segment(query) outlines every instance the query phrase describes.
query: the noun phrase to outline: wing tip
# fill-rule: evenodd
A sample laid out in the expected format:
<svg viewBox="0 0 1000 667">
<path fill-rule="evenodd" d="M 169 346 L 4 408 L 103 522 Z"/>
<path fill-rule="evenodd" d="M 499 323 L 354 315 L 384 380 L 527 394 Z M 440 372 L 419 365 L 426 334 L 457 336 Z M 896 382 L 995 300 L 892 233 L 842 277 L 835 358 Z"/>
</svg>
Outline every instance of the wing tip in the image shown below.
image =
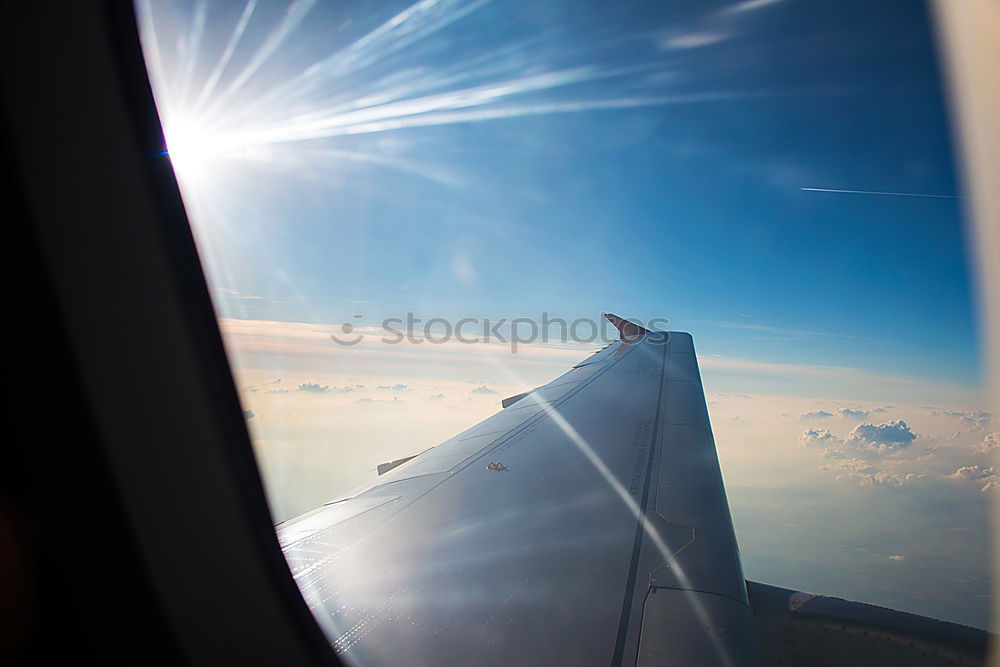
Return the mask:
<svg viewBox="0 0 1000 667">
<path fill-rule="evenodd" d="M 645 335 L 652 332 L 638 324 L 637 324 L 613 314 L 605 312 L 604 317 L 615 326 L 619 333 L 622 341 L 629 343 L 633 342 Z"/>
</svg>

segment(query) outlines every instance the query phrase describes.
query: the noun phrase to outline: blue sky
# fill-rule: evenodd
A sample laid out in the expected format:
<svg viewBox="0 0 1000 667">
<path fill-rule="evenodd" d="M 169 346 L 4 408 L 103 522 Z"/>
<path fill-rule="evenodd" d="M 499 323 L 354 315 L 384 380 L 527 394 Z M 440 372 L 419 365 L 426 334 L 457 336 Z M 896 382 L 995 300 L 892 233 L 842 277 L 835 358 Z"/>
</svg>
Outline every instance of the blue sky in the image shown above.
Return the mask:
<svg viewBox="0 0 1000 667">
<path fill-rule="evenodd" d="M 958 193 L 943 96 L 925 6 L 921 3 L 754 1 L 739 3 L 586 3 L 560 2 L 423 2 L 413 29 L 388 36 L 378 33 L 407 3 L 297 2 L 287 14 L 271 3 L 255 8 L 211 98 L 220 97 L 222 113 L 205 114 L 207 126 L 246 130 L 235 142 L 264 148 L 265 159 L 232 146 L 211 166 L 213 207 L 223 222 L 200 231 L 219 269 L 217 287 L 267 300 L 219 300 L 223 314 L 284 320 L 338 322 L 360 313 L 369 321 L 410 310 L 430 316 L 535 317 L 543 311 L 570 318 L 609 310 L 645 318 L 660 316 L 696 334 L 700 350 L 765 360 L 846 365 L 977 385 L 978 353 L 959 200 L 808 192 L 802 186 L 951 195 Z M 223 53 L 244 8 L 239 2 L 208 6 L 197 48 L 183 40 L 197 29 L 199 5 L 158 7 L 157 22 L 173 76 L 188 92 L 163 118 L 196 119 L 191 102 Z M 326 114 L 326 130 L 286 131 L 289 125 Z M 258 68 L 253 59 L 277 32 L 287 36 Z M 483 92 L 487 100 L 457 108 L 449 95 Z M 301 22 L 283 34 L 274 29 L 299 11 Z M 245 81 L 230 93 L 226 82 Z"/>
</svg>

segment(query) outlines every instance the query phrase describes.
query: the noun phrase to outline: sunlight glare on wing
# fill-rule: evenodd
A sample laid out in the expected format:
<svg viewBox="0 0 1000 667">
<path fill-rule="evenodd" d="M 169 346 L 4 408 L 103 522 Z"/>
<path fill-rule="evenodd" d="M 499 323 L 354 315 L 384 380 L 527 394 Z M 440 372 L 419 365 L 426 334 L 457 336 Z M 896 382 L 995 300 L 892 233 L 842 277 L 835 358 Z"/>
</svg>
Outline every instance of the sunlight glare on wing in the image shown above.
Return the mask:
<svg viewBox="0 0 1000 667">
<path fill-rule="evenodd" d="M 551 420 L 594 468 L 640 525 L 644 534 L 648 536 L 653 546 L 677 578 L 693 612 L 706 627 L 711 624 L 709 615 L 680 562 L 676 557 L 677 549 L 668 545 L 659 531 L 629 491 L 590 444 L 564 416 L 548 401 L 540 399 L 537 392 L 531 390 L 522 400 L 533 402 L 544 411 Z M 496 363 L 498 371 L 502 372 L 514 385 L 523 387 L 530 386 L 517 372 L 513 365 L 494 355 L 487 355 L 487 359 Z M 723 642 L 712 642 L 712 647 L 716 652 L 720 664 L 727 667 L 733 664 L 733 659 Z"/>
</svg>

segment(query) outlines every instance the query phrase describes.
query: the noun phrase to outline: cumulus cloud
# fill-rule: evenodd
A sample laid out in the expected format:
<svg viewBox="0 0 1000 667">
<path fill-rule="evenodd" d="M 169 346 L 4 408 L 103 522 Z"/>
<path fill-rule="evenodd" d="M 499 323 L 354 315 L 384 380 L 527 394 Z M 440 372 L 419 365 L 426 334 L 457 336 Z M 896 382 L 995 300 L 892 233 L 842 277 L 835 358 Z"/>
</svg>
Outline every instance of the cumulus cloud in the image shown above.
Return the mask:
<svg viewBox="0 0 1000 667">
<path fill-rule="evenodd" d="M 866 410 L 843 407 L 838 410 L 841 417 L 849 419 L 855 419 L 862 420 L 867 418 L 870 413 Z"/>
<path fill-rule="evenodd" d="M 933 408 L 927 408 L 927 413 L 933 415 L 942 415 L 956 418 L 960 425 L 971 428 L 975 430 L 983 429 L 989 426 L 995 416 L 990 413 L 979 409 L 959 410 L 944 410 Z"/>
<path fill-rule="evenodd" d="M 471 390 L 471 393 L 476 394 L 488 395 L 489 394 L 495 394 L 499 393 L 495 390 L 491 389 L 485 385 L 481 385 Z"/>
<path fill-rule="evenodd" d="M 975 410 L 959 410 L 943 411 L 940 413 L 948 416 L 957 417 L 959 422 L 974 429 L 983 429 L 992 422 L 993 414 L 977 409 Z"/>
<path fill-rule="evenodd" d="M 257 387 L 252 385 L 248 385 L 240 388 L 240 391 L 247 393 L 255 393 L 258 391 Z"/>
<path fill-rule="evenodd" d="M 825 429 L 815 428 L 805 430 L 801 435 L 799 439 L 801 446 L 805 447 L 818 446 L 828 446 L 841 441 L 829 431 Z"/>
<path fill-rule="evenodd" d="M 397 391 L 407 391 L 411 389 L 409 385 L 401 383 L 399 383 L 392 385 L 378 385 L 378 390 Z"/>
<path fill-rule="evenodd" d="M 247 410 L 243 410 L 243 415 L 246 420 L 254 419 L 255 415 L 252 409 L 245 409 Z"/>
<path fill-rule="evenodd" d="M 347 385 L 340 387 L 328 385 L 321 385 L 317 383 L 303 383 L 299 385 L 296 391 L 310 393 L 350 393 L 354 391 L 352 387 Z"/>
<path fill-rule="evenodd" d="M 822 410 L 815 410 L 817 411 L 805 412 L 800 416 L 800 420 L 803 421 L 833 417 L 832 413 Z"/>
<path fill-rule="evenodd" d="M 987 467 L 976 465 L 964 466 L 959 468 L 949 476 L 957 479 L 961 479 L 973 481 L 982 479 L 987 476 L 993 473 L 993 467 Z"/>
<path fill-rule="evenodd" d="M 925 474 L 895 472 L 880 470 L 868 461 L 858 458 L 849 458 L 838 452 L 834 452 L 835 464 L 845 473 L 835 476 L 839 480 L 854 480 L 862 487 L 875 488 L 897 488 L 902 487 L 924 478 Z"/>
<path fill-rule="evenodd" d="M 904 556 L 896 554 L 895 554 L 888 556 L 888 559 L 894 561 L 902 561 L 904 560 Z"/>
<path fill-rule="evenodd" d="M 881 487 L 893 487 L 897 488 L 905 486 L 924 477 L 924 475 L 911 473 L 905 474 L 898 474 L 893 472 L 876 470 L 872 472 L 853 472 L 849 474 L 849 477 L 857 480 L 860 485 L 864 487 L 874 488 Z"/>
<path fill-rule="evenodd" d="M 864 450 L 879 452 L 889 452 L 898 451 L 909 446 L 917 437 L 904 420 L 892 420 L 878 424 L 864 423 L 856 426 L 848 436 L 847 443 Z"/>
<path fill-rule="evenodd" d="M 437 393 L 427 397 L 427 400 L 438 401 L 443 400 L 446 396 L 442 393 Z"/>
<path fill-rule="evenodd" d="M 993 454 L 1000 450 L 1000 431 L 995 431 L 986 435 L 982 441 L 975 448 L 977 452 L 985 454 Z"/>
<path fill-rule="evenodd" d="M 839 480 L 847 480 L 867 488 L 903 488 L 928 477 L 949 478 L 971 484 L 985 492 L 1000 488 L 1000 464 L 992 466 L 981 458 L 974 464 L 957 457 L 963 453 L 967 458 L 973 451 L 980 456 L 1000 453 L 1000 431 L 977 432 L 976 426 L 984 417 L 976 410 L 963 411 L 926 408 L 925 413 L 942 417 L 958 417 L 963 427 L 960 432 L 949 435 L 915 433 L 906 421 L 899 419 L 873 423 L 865 421 L 854 426 L 846 436 L 818 426 L 810 426 L 800 433 L 798 440 L 801 447 L 814 450 L 824 461 L 819 469 L 833 475 Z M 874 413 L 873 409 L 854 405 L 836 409 L 841 416 L 856 418 Z M 942 447 L 932 443 L 949 442 Z M 918 438 L 922 446 L 913 447 Z M 948 455 L 942 459 L 942 450 Z M 816 414 L 807 412 L 803 416 Z"/>
<path fill-rule="evenodd" d="M 861 459 L 855 458 L 847 458 L 840 463 L 841 468 L 853 472 L 865 472 L 874 471 L 875 469 L 871 464 Z"/>
<path fill-rule="evenodd" d="M 960 480 L 979 483 L 983 484 L 980 490 L 985 493 L 986 492 L 1000 488 L 1000 470 L 995 466 L 970 465 L 958 468 L 950 477 Z"/>
</svg>

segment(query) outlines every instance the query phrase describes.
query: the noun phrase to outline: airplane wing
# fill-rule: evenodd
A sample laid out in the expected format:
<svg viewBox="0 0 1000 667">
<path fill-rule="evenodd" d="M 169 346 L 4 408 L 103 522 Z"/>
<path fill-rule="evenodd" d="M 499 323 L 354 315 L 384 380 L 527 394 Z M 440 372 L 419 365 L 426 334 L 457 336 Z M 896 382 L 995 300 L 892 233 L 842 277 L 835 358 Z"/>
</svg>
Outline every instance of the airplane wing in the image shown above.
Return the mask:
<svg viewBox="0 0 1000 667">
<path fill-rule="evenodd" d="M 303 516 L 278 525 L 279 540 L 299 587 L 335 649 L 347 663 L 365 665 L 428 664 L 497 665 L 778 665 L 771 656 L 774 632 L 761 636 L 761 628 L 786 627 L 796 621 L 779 620 L 780 594 L 752 583 L 753 599 L 767 600 L 767 619 L 751 604 L 730 516 L 691 336 L 685 333 L 652 332 L 610 315 L 623 337 L 548 384 L 505 401 L 500 413 L 403 463 L 395 462 L 370 484 Z M 976 635 L 981 651 L 986 633 Z"/>
<path fill-rule="evenodd" d="M 984 665 L 988 635 L 982 630 L 867 604 L 776 587 L 748 580 L 748 590 L 754 611 L 755 626 L 761 649 L 770 664 L 800 665 L 805 664 L 820 667 L 851 665 L 907 666 L 914 665 Z"/>
</svg>

